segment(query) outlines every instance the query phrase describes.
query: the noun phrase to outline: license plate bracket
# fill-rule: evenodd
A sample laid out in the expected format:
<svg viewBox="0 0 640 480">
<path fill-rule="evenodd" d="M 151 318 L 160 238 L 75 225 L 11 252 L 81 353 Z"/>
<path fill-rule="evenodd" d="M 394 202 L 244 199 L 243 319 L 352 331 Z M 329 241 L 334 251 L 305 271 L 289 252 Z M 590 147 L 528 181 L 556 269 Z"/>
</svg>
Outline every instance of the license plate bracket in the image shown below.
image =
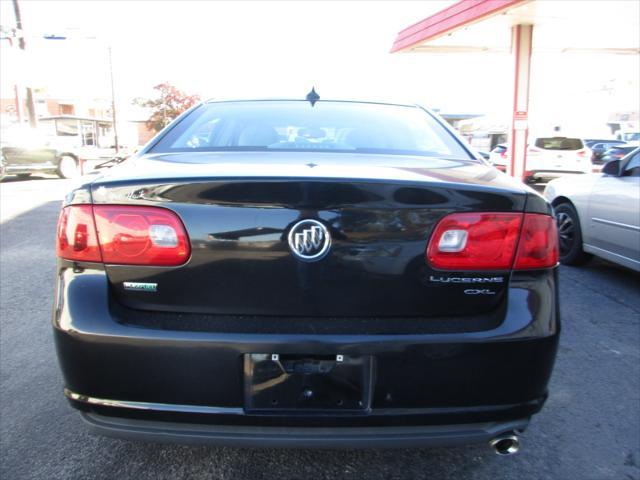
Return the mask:
<svg viewBox="0 0 640 480">
<path fill-rule="evenodd" d="M 331 411 L 365 411 L 370 408 L 373 365 L 372 356 L 281 354 L 254 354 L 244 354 L 244 379 L 245 411 L 302 410 Z"/>
</svg>

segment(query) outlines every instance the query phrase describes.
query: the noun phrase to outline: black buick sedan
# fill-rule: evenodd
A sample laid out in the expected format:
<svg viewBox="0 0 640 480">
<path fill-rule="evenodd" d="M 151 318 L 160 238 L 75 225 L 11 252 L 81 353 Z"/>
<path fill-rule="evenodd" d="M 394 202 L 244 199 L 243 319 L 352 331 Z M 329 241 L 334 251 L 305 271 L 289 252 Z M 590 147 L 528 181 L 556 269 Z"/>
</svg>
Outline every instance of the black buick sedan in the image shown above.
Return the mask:
<svg viewBox="0 0 640 480">
<path fill-rule="evenodd" d="M 57 284 L 53 321 L 57 350 L 65 382 L 64 395 L 98 433 L 127 438 L 266 447 L 394 447 L 444 445 L 489 441 L 501 455 L 518 451 L 518 436 L 545 402 L 560 331 L 557 291 L 557 232 L 548 203 L 532 190 L 478 159 L 451 129 L 431 112 L 414 105 L 307 99 L 203 102 L 176 119 L 134 158 L 86 182 L 67 195 L 57 229 Z"/>
</svg>

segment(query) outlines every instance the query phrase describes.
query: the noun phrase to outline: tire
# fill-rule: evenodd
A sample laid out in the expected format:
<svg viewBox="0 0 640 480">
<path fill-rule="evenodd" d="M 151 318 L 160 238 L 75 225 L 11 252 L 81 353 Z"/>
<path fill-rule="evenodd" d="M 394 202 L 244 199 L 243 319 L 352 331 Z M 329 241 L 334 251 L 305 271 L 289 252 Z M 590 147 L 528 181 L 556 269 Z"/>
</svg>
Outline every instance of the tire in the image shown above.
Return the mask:
<svg viewBox="0 0 640 480">
<path fill-rule="evenodd" d="M 57 174 L 60 178 L 69 179 L 78 177 L 80 174 L 78 163 L 75 158 L 69 155 L 63 155 L 60 159 L 57 170 Z"/>
<path fill-rule="evenodd" d="M 560 262 L 565 265 L 571 265 L 575 266 L 585 264 L 592 256 L 582 250 L 582 236 L 580 222 L 577 212 L 571 203 L 562 203 L 555 207 L 555 215 L 558 227 L 560 254 Z"/>
<path fill-rule="evenodd" d="M 21 173 L 16 175 L 16 177 L 20 179 L 25 179 L 31 176 L 31 173 Z"/>
</svg>

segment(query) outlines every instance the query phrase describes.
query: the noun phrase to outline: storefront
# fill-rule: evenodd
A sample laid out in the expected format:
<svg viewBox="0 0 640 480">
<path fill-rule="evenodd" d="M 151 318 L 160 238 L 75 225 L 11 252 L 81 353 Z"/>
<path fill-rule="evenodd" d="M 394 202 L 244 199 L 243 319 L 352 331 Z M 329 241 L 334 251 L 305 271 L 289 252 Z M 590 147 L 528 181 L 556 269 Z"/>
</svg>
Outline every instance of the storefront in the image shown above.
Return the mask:
<svg viewBox="0 0 640 480">
<path fill-rule="evenodd" d="M 392 47 L 391 52 L 456 54 L 461 53 L 499 53 L 510 54 L 513 59 L 513 89 L 510 93 L 513 97 L 509 143 L 512 154 L 508 172 L 521 179 L 525 170 L 528 137 L 529 133 L 530 82 L 532 75 L 541 75 L 546 72 L 532 70 L 531 61 L 532 53 L 558 52 L 570 54 L 599 53 L 621 55 L 640 55 L 638 36 L 640 25 L 640 1 L 611 0 L 604 8 L 601 2 L 562 0 L 462 0 L 435 14 L 400 31 Z M 554 71 L 552 75 L 562 75 L 562 72 Z M 569 56 L 566 68 L 571 68 Z M 625 18 L 625 23 L 621 25 L 620 18 Z M 544 58 L 538 66 L 544 66 Z"/>
</svg>

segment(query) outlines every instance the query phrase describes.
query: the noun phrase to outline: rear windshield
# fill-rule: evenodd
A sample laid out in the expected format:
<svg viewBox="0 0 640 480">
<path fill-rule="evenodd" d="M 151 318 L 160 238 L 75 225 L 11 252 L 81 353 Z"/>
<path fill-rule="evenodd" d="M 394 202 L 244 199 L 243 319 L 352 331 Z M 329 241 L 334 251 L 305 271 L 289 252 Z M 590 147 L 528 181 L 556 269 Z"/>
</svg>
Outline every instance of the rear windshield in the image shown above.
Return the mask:
<svg viewBox="0 0 640 480">
<path fill-rule="evenodd" d="M 582 140 L 577 138 L 557 137 L 551 137 L 549 138 L 538 138 L 535 143 L 535 146 L 541 149 L 548 150 L 579 150 L 585 147 Z"/>
<path fill-rule="evenodd" d="M 173 128 L 152 148 L 151 152 L 212 151 L 250 151 L 259 150 L 353 152 L 420 155 L 443 157 L 449 159 L 475 160 L 449 131 L 444 128 L 435 118 L 419 107 L 366 103 L 326 101 L 318 101 L 313 107 L 308 101 L 248 101 L 244 102 L 216 102 L 202 105 L 183 119 Z"/>
</svg>

